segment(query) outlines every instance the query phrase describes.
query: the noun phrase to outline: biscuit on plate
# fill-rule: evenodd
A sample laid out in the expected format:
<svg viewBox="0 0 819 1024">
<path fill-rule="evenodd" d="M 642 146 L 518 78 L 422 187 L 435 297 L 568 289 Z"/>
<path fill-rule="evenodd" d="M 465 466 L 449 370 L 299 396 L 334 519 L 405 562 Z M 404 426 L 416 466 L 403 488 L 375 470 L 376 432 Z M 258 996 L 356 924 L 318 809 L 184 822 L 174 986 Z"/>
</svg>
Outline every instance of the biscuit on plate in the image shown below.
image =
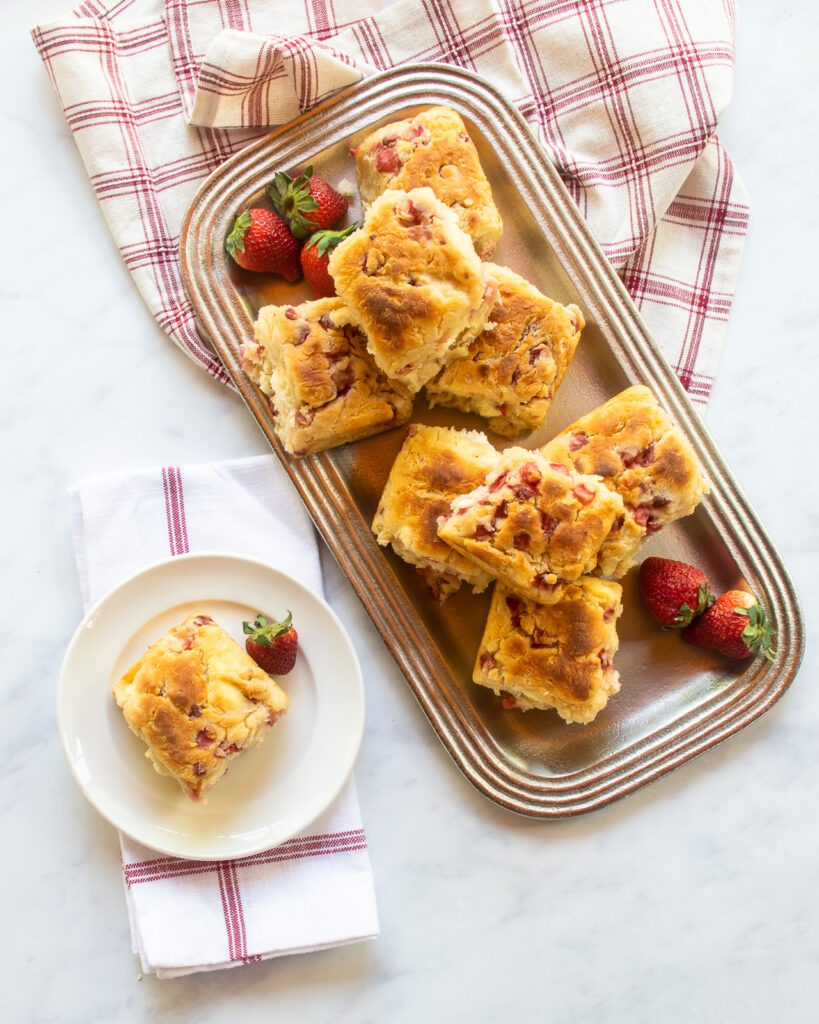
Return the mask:
<svg viewBox="0 0 819 1024">
<path fill-rule="evenodd" d="M 451 515 L 439 525 L 439 536 L 516 593 L 538 603 L 550 604 L 559 601 L 567 584 L 596 568 L 598 552 L 624 507 L 619 496 L 606 488 L 598 478 L 572 472 L 561 465 L 552 466 L 537 452 L 515 447 L 505 450 L 482 486 L 453 501 Z"/>
<path fill-rule="evenodd" d="M 210 616 L 202 612 L 192 615 L 151 645 L 141 658 L 113 685 L 113 694 L 130 728 L 148 747 L 146 754 L 159 774 L 172 776 L 191 799 L 200 800 L 224 774 L 231 759 L 263 740 L 269 728 L 289 709 L 288 696 Z"/>
<path fill-rule="evenodd" d="M 586 576 L 566 587 L 559 603 L 548 605 L 537 604 L 513 594 L 501 586 L 496 586 L 473 674 L 473 682 L 505 695 L 504 707 L 524 710 L 554 708 L 567 723 L 587 723 L 593 720 L 611 696 L 619 690 L 619 676 L 612 663 L 619 644 L 616 622 L 622 611 L 622 589 L 618 583 Z"/>
<path fill-rule="evenodd" d="M 340 243 L 330 255 L 329 271 L 352 320 L 366 335 L 368 348 L 380 369 L 414 394 L 452 358 L 465 354 L 472 341 L 484 327 L 497 289 L 476 253 L 469 237 L 458 225 L 456 215 L 427 188 L 418 188 L 409 192 L 387 191 L 374 201 L 361 228 Z"/>
<path fill-rule="evenodd" d="M 598 572 L 619 579 L 635 564 L 635 556 L 644 539 L 664 526 L 692 513 L 709 490 L 692 447 L 647 387 L 635 384 L 569 426 L 540 450 L 549 461 L 564 464 L 579 472 L 599 475 L 606 486 L 621 496 L 625 511 L 599 553 Z"/>
<path fill-rule="evenodd" d="M 498 453 L 482 433 L 415 424 L 409 427 L 407 437 L 393 464 L 371 527 L 380 545 L 390 545 L 399 557 L 416 567 L 425 578 L 433 593 L 442 601 L 460 587 L 462 581 L 472 586 L 474 592 L 481 592 L 489 585 L 490 577 L 473 563 L 439 538 L 437 531 L 438 519 L 449 514 L 452 500 L 480 485 L 498 458 Z"/>
<path fill-rule="evenodd" d="M 324 298 L 294 306 L 267 306 L 260 309 L 255 327 L 255 339 L 243 348 L 242 363 L 244 370 L 269 398 L 277 434 L 288 453 L 299 456 L 320 451 L 363 438 L 406 422 L 412 412 L 412 401 L 406 390 L 391 383 L 375 365 L 361 333 L 351 324 L 339 298 Z"/>
<path fill-rule="evenodd" d="M 408 191 L 417 187 L 429 186 L 441 201 L 456 213 L 460 226 L 472 239 L 476 251 L 483 260 L 490 258 L 502 233 L 502 222 L 475 147 L 460 116 L 452 109 L 438 106 L 428 109 L 410 118 L 383 126 L 367 136 L 355 151 L 359 189 L 365 209 L 387 189 Z"/>
<path fill-rule="evenodd" d="M 426 387 L 429 404 L 449 406 L 477 414 L 489 420 L 488 427 L 500 435 L 512 437 L 531 432 L 542 425 L 575 351 L 585 322 L 577 305 L 564 306 L 543 295 L 533 285 L 511 270 L 487 263 L 487 269 L 497 283 L 499 291 L 486 328 L 478 335 L 465 356 L 451 361 Z"/>
</svg>

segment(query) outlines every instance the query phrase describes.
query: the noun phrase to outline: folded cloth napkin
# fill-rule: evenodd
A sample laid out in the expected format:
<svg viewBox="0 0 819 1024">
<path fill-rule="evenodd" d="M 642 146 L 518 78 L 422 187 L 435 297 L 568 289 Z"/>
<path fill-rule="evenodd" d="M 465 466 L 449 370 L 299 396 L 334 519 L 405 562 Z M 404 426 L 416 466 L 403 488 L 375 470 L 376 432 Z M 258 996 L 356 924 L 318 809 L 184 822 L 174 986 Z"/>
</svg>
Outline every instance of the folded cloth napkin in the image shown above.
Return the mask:
<svg viewBox="0 0 819 1024">
<path fill-rule="evenodd" d="M 89 0 L 67 17 L 33 29 L 33 38 L 54 85 L 121 254 L 154 316 L 177 344 L 218 379 L 226 381 L 224 370 L 201 338 L 181 282 L 177 258 L 180 223 L 196 189 L 207 174 L 271 125 L 282 123 L 359 78 L 406 62 L 441 62 L 463 66 L 496 85 L 530 123 L 692 399 L 704 406 L 710 394 L 736 281 L 749 212 L 744 189 L 716 135 L 717 121 L 729 100 L 732 86 L 736 16 L 735 0 L 594 0 L 458 0 L 401 0 L 381 11 L 378 0 L 348 0 L 343 4 L 298 0 L 134 0 L 107 5 Z"/>
<path fill-rule="evenodd" d="M 234 861 L 193 862 L 160 855 L 121 835 L 122 861 L 134 952 L 140 956 L 143 971 L 167 977 L 245 964 L 284 954 L 317 950 L 377 936 L 379 930 L 372 875 L 355 787 L 352 778 L 332 806 L 300 835 L 274 849 Z M 248 555 L 295 575 L 306 585 L 321 595 L 322 579 L 316 538 L 306 511 L 274 455 L 186 468 L 173 467 L 85 480 L 74 490 L 75 546 L 83 604 L 87 607 L 124 578 L 163 557 L 199 550 L 217 550 Z"/>
</svg>

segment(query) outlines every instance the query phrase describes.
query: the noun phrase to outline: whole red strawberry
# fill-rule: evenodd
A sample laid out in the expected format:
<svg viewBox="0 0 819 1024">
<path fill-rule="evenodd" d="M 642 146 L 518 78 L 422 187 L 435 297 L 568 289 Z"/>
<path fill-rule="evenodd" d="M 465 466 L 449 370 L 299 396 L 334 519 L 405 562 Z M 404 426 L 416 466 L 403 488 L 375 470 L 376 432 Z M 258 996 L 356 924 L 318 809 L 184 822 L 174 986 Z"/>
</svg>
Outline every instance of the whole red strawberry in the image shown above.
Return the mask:
<svg viewBox="0 0 819 1024">
<path fill-rule="evenodd" d="M 225 249 L 238 265 L 250 271 L 274 273 L 292 282 L 297 281 L 301 276 L 299 257 L 300 244 L 293 236 L 284 220 L 272 211 L 262 208 L 251 208 L 238 216 L 225 243 Z"/>
<path fill-rule="evenodd" d="M 730 658 L 747 659 L 759 652 L 772 661 L 775 653 L 772 647 L 775 632 L 762 607 L 753 595 L 745 591 L 733 590 L 722 595 L 694 622 L 683 631 L 682 638 L 689 644 L 706 649 L 716 651 Z"/>
<path fill-rule="evenodd" d="M 334 281 L 327 270 L 330 254 L 340 241 L 348 236 L 356 229 L 357 225 L 353 225 L 338 231 L 319 231 L 312 235 L 301 250 L 300 258 L 304 277 L 316 298 L 331 297 L 336 294 Z"/>
<path fill-rule="evenodd" d="M 648 557 L 640 566 L 640 585 L 645 604 L 651 614 L 666 629 L 686 627 L 713 602 L 708 579 L 702 571 L 684 562 L 656 557 Z"/>
<path fill-rule="evenodd" d="M 347 199 L 321 178 L 312 174 L 312 166 L 308 166 L 296 179 L 283 172 L 277 172 L 267 190 L 275 209 L 287 222 L 294 236 L 300 239 L 305 239 L 318 230 L 332 228 L 350 207 Z"/>
<path fill-rule="evenodd" d="M 298 634 L 292 623 L 292 613 L 288 611 L 286 618 L 280 622 L 271 622 L 264 616 L 258 613 L 254 622 L 243 621 L 243 631 L 246 636 L 246 651 L 263 670 L 272 675 L 284 675 L 292 671 L 296 661 L 298 642 Z"/>
</svg>

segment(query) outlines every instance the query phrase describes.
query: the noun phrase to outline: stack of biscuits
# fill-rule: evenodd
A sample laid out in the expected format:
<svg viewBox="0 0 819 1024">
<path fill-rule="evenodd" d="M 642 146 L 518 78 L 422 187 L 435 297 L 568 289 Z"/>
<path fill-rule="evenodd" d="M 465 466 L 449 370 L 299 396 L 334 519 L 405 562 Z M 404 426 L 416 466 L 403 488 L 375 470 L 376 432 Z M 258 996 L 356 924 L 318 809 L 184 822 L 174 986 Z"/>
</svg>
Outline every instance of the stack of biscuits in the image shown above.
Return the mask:
<svg viewBox="0 0 819 1024">
<path fill-rule="evenodd" d="M 260 310 L 254 342 L 244 347 L 244 368 L 269 399 L 277 432 L 288 453 L 300 457 L 409 422 L 415 394 L 424 389 L 429 404 L 451 407 L 483 417 L 490 431 L 511 439 L 541 428 L 586 326 L 579 307 L 553 301 L 513 270 L 488 262 L 502 233 L 502 223 L 476 149 L 459 114 L 439 106 L 374 131 L 354 151 L 365 214 L 362 226 L 337 246 L 328 263 L 338 297 Z M 590 722 L 620 687 L 614 663 L 622 590 L 618 581 L 634 564 L 644 538 L 693 511 L 708 489 L 690 445 L 645 387 L 634 385 L 576 422 L 539 450 L 513 446 L 500 453 L 481 432 L 413 423 L 391 469 L 372 524 L 377 540 L 420 571 L 439 600 L 445 600 L 465 582 L 477 593 L 495 583 L 488 619 L 475 664 L 473 681 L 496 692 L 510 709 L 554 708 L 566 722 Z"/>
</svg>

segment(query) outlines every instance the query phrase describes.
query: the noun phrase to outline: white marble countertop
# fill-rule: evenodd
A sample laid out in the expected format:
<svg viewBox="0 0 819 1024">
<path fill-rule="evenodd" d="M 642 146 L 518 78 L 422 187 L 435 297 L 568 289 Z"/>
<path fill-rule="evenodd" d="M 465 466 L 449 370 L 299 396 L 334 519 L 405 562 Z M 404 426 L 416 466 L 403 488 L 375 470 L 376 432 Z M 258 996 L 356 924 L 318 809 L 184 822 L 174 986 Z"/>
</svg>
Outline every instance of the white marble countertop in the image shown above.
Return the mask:
<svg viewBox="0 0 819 1024">
<path fill-rule="evenodd" d="M 0 199 L 6 240 L 0 252 L 5 350 L 0 417 L 5 485 L 2 506 L 2 716 L 7 754 L 1 803 L 4 915 L 0 1009 L 7 1022 L 258 1021 L 342 1022 L 387 1021 L 725 1022 L 814 1022 L 819 994 L 819 790 L 817 650 L 811 646 L 795 686 L 769 714 L 726 744 L 626 800 L 592 815 L 548 826 L 509 816 L 473 791 L 450 762 L 335 565 L 326 566 L 331 600 L 356 639 L 368 685 L 368 723 L 357 775 L 376 879 L 383 931 L 378 942 L 168 982 L 142 978 L 131 955 L 116 836 L 86 803 L 70 777 L 54 731 L 54 683 L 64 648 L 81 615 L 65 492 L 71 481 L 111 469 L 236 457 L 265 451 L 263 441 L 241 404 L 174 349 L 146 312 L 110 240 L 45 73 L 25 32 L 31 18 L 62 14 L 63 0 L 38 0 L 37 6 L 4 4 L 0 122 L 5 143 Z M 794 574 L 809 625 L 819 612 L 819 493 L 816 470 L 803 457 L 819 439 L 816 167 L 819 162 L 814 49 L 819 23 L 816 4 L 803 0 L 785 6 L 748 3 L 743 10 L 734 100 L 721 133 L 752 196 L 752 219 L 735 307 L 708 424 Z"/>
</svg>

